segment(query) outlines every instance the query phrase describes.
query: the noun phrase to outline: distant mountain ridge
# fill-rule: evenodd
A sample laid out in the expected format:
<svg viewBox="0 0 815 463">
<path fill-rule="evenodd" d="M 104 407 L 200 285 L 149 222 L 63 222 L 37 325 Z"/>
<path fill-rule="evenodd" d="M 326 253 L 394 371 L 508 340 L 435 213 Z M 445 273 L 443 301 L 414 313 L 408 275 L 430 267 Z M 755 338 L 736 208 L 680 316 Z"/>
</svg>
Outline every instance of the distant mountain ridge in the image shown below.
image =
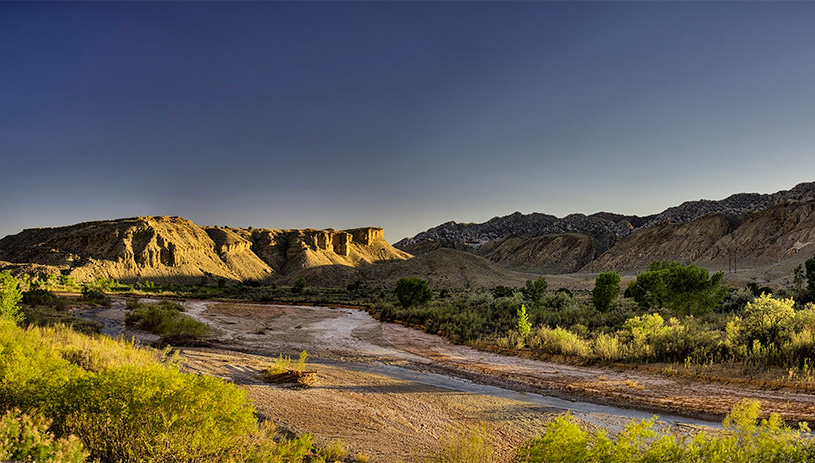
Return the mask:
<svg viewBox="0 0 815 463">
<path fill-rule="evenodd" d="M 713 246 L 713 238 L 681 241 L 685 246 L 669 247 L 657 253 L 652 241 L 640 242 L 636 248 L 637 257 L 633 258 L 634 246 L 629 253 L 610 260 L 605 254 L 615 255 L 615 248 L 620 242 L 634 243 L 633 236 L 650 229 L 671 226 L 679 232 L 691 234 L 707 234 L 711 231 L 704 227 L 688 228 L 675 226 L 691 223 L 712 215 L 719 215 L 727 224 L 706 222 L 716 230 L 717 240 L 729 234 L 753 216 L 774 207 L 815 201 L 815 182 L 808 182 L 772 194 L 738 193 L 721 200 L 705 200 L 689 201 L 668 209 L 658 214 L 642 217 L 603 212 L 590 215 L 572 214 L 562 218 L 540 213 L 524 214 L 517 212 L 508 216 L 496 217 L 484 223 L 464 223 L 448 222 L 398 242 L 393 246 L 415 255 L 443 247 L 470 251 L 509 268 L 547 273 L 566 273 L 578 271 L 596 260 L 604 268 L 609 268 L 613 259 L 616 270 L 640 268 L 642 262 L 658 255 L 668 259 L 692 261 L 691 256 L 715 260 L 711 254 L 698 247 Z M 649 233 L 652 238 L 667 236 L 663 233 Z M 749 245 L 744 251 L 749 254 Z"/>
</svg>

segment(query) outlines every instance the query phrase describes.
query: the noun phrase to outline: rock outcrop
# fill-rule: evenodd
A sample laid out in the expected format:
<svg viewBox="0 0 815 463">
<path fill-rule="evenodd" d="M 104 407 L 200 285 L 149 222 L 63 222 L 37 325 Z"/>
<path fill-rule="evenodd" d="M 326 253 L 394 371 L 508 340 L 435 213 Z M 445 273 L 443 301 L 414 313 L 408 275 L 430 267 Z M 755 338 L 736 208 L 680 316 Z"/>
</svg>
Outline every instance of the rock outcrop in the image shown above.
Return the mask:
<svg viewBox="0 0 815 463">
<path fill-rule="evenodd" d="M 567 273 L 581 270 L 634 270 L 643 268 L 655 260 L 674 260 L 709 265 L 715 268 L 727 268 L 728 260 L 736 256 L 743 265 L 761 265 L 778 262 L 805 248 L 813 241 L 808 210 L 815 204 L 815 182 L 800 184 L 791 189 L 772 194 L 740 193 L 718 201 L 704 200 L 690 201 L 651 216 L 641 217 L 602 212 L 591 215 L 573 214 L 560 219 L 550 215 L 535 213 L 525 215 L 517 212 L 508 216 L 494 218 L 482 224 L 448 222 L 396 243 L 396 247 L 418 255 L 441 248 L 465 250 L 487 258 L 507 268 L 548 273 Z"/>
<path fill-rule="evenodd" d="M 102 277 L 125 281 L 151 280 L 169 282 L 197 283 L 203 280 L 223 279 L 238 281 L 255 280 L 264 281 L 276 278 L 285 273 L 319 265 L 359 266 L 381 261 L 408 259 L 410 255 L 392 247 L 386 242 L 382 228 L 362 228 L 345 231 L 327 230 L 284 230 L 201 227 L 182 217 L 143 217 L 83 223 L 71 226 L 27 230 L 0 240 L 0 260 L 15 264 L 37 264 L 73 277 L 80 282 Z"/>
</svg>

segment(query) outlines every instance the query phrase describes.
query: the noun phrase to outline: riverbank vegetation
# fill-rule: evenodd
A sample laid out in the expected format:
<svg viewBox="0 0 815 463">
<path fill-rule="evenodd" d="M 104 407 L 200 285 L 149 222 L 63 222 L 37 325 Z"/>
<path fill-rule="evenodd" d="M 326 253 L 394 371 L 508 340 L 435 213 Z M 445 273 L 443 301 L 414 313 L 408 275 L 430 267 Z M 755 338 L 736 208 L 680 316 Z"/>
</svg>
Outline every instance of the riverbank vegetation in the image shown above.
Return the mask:
<svg viewBox="0 0 815 463">
<path fill-rule="evenodd" d="M 89 461 L 124 462 L 325 462 L 326 458 L 338 454 L 337 445 L 319 449 L 309 434 L 291 438 L 279 433 L 271 423 L 259 423 L 255 410 L 243 389 L 215 377 L 184 373 L 180 368 L 180 360 L 169 348 L 161 351 L 105 336 L 88 336 L 61 324 L 50 326 L 21 326 L 25 320 L 18 304 L 23 298 L 20 281 L 3 274 L 0 291 L 3 307 L 0 322 L 0 458 L 55 463 Z M 40 293 L 38 303 L 53 299 Z"/>
<path fill-rule="evenodd" d="M 127 300 L 127 311 L 125 319 L 126 325 L 152 332 L 161 336 L 161 343 L 178 346 L 198 345 L 205 342 L 205 338 L 210 334 L 210 328 L 208 324 L 194 319 L 185 313 L 184 305 L 171 301 L 162 301 L 151 303 L 141 303 L 135 297 Z"/>
<path fill-rule="evenodd" d="M 700 432 L 691 436 L 680 436 L 675 433 L 655 428 L 655 420 L 631 421 L 623 431 L 610 438 L 604 430 L 590 433 L 579 426 L 569 414 L 560 415 L 547 425 L 546 430 L 542 435 L 529 441 L 517 451 L 515 463 L 560 463 L 569 461 L 589 463 L 645 463 L 650 462 L 675 463 L 766 463 L 775 462 L 802 463 L 811 461 L 815 454 L 815 447 L 805 426 L 803 430 L 787 427 L 777 414 L 770 415 L 768 419 L 760 420 L 761 411 L 758 401 L 745 400 L 733 408 L 723 422 L 723 431 Z"/>
</svg>

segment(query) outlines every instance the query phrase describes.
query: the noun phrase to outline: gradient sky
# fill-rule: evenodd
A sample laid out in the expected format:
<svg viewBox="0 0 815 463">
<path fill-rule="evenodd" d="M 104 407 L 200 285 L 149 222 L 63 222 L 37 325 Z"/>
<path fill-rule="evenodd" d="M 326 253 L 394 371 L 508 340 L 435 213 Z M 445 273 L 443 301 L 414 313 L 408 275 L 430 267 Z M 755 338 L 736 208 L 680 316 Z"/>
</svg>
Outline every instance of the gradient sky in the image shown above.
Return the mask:
<svg viewBox="0 0 815 463">
<path fill-rule="evenodd" d="M 193 3 L 57 3 L 0 3 L 0 237 L 28 228 L 141 215 L 181 215 L 199 224 L 279 228 L 383 226 L 391 243 L 446 221 L 479 222 L 517 211 L 557 214 L 607 212 L 647 215 L 695 198 L 720 199 L 736 192 L 776 192 L 815 177 L 815 2 L 579 2 Z"/>
</svg>

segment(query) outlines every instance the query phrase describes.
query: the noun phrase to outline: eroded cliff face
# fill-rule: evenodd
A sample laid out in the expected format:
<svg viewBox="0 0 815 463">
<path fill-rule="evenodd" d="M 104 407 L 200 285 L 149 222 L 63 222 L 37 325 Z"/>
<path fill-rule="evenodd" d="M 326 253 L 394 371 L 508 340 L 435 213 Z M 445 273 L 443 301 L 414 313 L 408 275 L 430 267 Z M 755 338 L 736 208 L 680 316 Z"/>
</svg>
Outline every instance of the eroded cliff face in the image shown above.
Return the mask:
<svg viewBox="0 0 815 463">
<path fill-rule="evenodd" d="M 407 259 L 410 255 L 393 248 L 386 242 L 381 228 L 363 228 L 345 231 L 327 230 L 280 230 L 201 227 L 182 217 L 143 217 L 83 223 L 71 226 L 27 230 L 0 240 L 0 260 L 15 264 L 36 264 L 58 269 L 61 273 L 70 275 L 80 282 L 103 277 L 124 281 L 150 280 L 185 283 L 191 283 L 222 278 L 235 281 L 256 280 L 270 280 L 286 272 L 318 265 L 337 264 L 355 266 L 386 260 Z"/>
</svg>

